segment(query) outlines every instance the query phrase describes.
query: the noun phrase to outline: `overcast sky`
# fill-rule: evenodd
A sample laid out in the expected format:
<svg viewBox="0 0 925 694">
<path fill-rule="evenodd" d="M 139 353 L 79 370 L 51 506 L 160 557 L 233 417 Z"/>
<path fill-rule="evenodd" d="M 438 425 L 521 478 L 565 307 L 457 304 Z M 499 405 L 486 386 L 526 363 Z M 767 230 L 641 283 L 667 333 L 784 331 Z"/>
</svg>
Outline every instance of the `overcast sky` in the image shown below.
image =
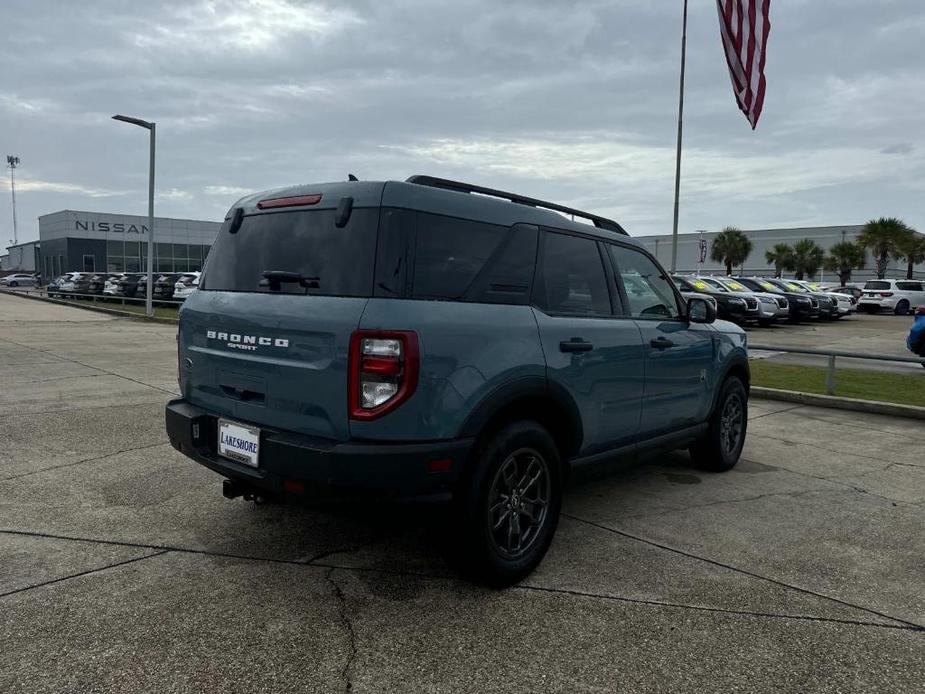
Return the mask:
<svg viewBox="0 0 925 694">
<path fill-rule="evenodd" d="M 294 0 L 188 0 L 170 2 L 3 0 L 0 4 L 0 154 L 18 154 L 17 194 L 20 241 L 38 238 L 37 216 L 64 209 L 146 214 L 147 132 L 109 119 L 118 112 L 158 122 L 156 215 L 218 220 L 240 195 L 287 184 L 345 179 L 349 171 L 364 179 L 403 179 L 416 172 L 461 179 L 574 205 L 617 219 L 634 235 L 671 232 L 682 0 L 518 1 L 356 0 L 326 3 Z M 917 0 L 772 0 L 765 108 L 755 133 L 735 106 L 712 0 L 693 0 L 690 7 L 680 230 L 855 224 L 880 215 L 898 216 L 925 232 L 925 2 Z M 8 171 L 4 169 L 0 193 L 0 248 L 12 237 Z"/>
</svg>

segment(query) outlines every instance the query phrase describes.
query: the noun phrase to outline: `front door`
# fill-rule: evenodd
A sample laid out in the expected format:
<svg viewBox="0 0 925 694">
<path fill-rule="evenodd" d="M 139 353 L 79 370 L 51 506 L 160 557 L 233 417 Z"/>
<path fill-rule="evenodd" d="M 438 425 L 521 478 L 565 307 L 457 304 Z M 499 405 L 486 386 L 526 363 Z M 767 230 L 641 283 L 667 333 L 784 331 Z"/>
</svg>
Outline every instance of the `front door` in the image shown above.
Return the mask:
<svg viewBox="0 0 925 694">
<path fill-rule="evenodd" d="M 645 352 L 645 384 L 640 433 L 644 437 L 677 431 L 704 421 L 709 412 L 715 378 L 713 328 L 707 325 L 688 323 L 679 303 L 680 298 L 663 269 L 649 256 L 640 249 L 608 243 L 607 248 L 622 288 L 628 310 L 640 332 Z"/>
<path fill-rule="evenodd" d="M 534 309 L 547 364 L 547 377 L 551 388 L 564 391 L 577 406 L 583 425 L 582 454 L 590 454 L 633 441 L 638 431 L 642 407 L 644 352 L 639 330 L 633 321 L 615 316 L 601 251 L 597 241 L 546 230 L 542 235 L 536 282 L 534 286 Z"/>
</svg>

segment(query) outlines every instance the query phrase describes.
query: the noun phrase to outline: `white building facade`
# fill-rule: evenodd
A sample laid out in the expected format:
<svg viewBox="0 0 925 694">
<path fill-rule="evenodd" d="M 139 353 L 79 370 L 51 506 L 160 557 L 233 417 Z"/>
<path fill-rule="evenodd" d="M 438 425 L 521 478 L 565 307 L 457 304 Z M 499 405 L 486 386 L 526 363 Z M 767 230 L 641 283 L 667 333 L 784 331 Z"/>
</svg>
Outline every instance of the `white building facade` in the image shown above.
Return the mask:
<svg viewBox="0 0 925 694">
<path fill-rule="evenodd" d="M 148 220 L 146 216 L 124 215 L 82 211 L 65 210 L 39 217 L 39 271 L 47 279 L 72 271 L 99 272 L 123 272 L 144 271 L 147 267 Z M 220 227 L 221 222 L 155 217 L 154 222 L 154 239 L 155 245 L 154 266 L 155 272 L 182 272 L 200 270 Z"/>
<path fill-rule="evenodd" d="M 846 225 L 818 227 L 742 230 L 752 242 L 753 248 L 744 265 L 733 270 L 746 275 L 774 275 L 774 266 L 766 262 L 765 253 L 777 244 L 783 243 L 791 245 L 803 239 L 812 240 L 827 253 L 833 245 L 842 241 L 855 242 L 864 225 Z M 678 241 L 677 270 L 681 273 L 725 274 L 725 268 L 722 263 L 710 259 L 712 244 L 719 232 L 695 232 L 679 234 Z M 672 237 L 668 235 L 635 237 L 667 268 L 671 267 Z M 859 282 L 876 277 L 876 265 L 869 251 L 864 270 L 852 270 L 852 282 Z M 890 259 L 886 277 L 895 278 L 905 278 L 907 269 L 907 261 Z M 838 281 L 837 275 L 825 272 L 821 267 L 814 279 Z M 925 263 L 915 267 L 915 278 L 925 278 Z M 700 241 L 702 237 L 706 245 L 705 260 L 701 262 Z"/>
</svg>

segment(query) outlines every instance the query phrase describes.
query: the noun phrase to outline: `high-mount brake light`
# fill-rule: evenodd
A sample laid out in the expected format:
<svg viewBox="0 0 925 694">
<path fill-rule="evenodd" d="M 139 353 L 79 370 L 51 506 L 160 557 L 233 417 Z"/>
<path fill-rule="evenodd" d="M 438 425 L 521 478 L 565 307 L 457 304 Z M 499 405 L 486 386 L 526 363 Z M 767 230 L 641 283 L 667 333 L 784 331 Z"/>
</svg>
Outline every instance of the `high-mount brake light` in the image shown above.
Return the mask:
<svg viewBox="0 0 925 694">
<path fill-rule="evenodd" d="M 322 198 L 322 194 L 310 194 L 312 195 L 295 196 L 291 197 L 273 198 L 262 200 L 257 203 L 258 210 L 271 209 L 290 207 L 313 205 L 319 203 Z"/>
<path fill-rule="evenodd" d="M 417 333 L 410 331 L 357 330 L 351 337 L 349 353 L 348 398 L 349 416 L 356 420 L 370 420 L 380 417 L 396 408 L 413 394 L 417 384 L 419 368 L 419 354 Z"/>
</svg>

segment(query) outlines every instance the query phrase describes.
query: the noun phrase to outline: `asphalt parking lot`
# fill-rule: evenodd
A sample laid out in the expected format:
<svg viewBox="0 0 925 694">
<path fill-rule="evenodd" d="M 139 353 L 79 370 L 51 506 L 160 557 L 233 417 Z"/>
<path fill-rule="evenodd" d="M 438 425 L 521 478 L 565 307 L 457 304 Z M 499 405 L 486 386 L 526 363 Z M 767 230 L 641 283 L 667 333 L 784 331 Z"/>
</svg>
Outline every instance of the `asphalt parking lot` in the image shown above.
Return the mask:
<svg viewBox="0 0 925 694">
<path fill-rule="evenodd" d="M 163 404 L 175 390 L 175 326 L 140 322 L 0 294 L 0 692 L 315 692 L 922 691 L 925 685 L 925 434 L 921 422 L 752 400 L 744 460 L 729 474 L 709 475 L 690 469 L 686 454 L 674 453 L 626 470 L 577 482 L 569 491 L 559 533 L 542 567 L 522 585 L 499 593 L 458 581 L 440 559 L 439 536 L 417 509 L 373 506 L 328 510 L 250 504 L 221 498 L 219 477 L 172 451 L 163 432 Z"/>
</svg>

